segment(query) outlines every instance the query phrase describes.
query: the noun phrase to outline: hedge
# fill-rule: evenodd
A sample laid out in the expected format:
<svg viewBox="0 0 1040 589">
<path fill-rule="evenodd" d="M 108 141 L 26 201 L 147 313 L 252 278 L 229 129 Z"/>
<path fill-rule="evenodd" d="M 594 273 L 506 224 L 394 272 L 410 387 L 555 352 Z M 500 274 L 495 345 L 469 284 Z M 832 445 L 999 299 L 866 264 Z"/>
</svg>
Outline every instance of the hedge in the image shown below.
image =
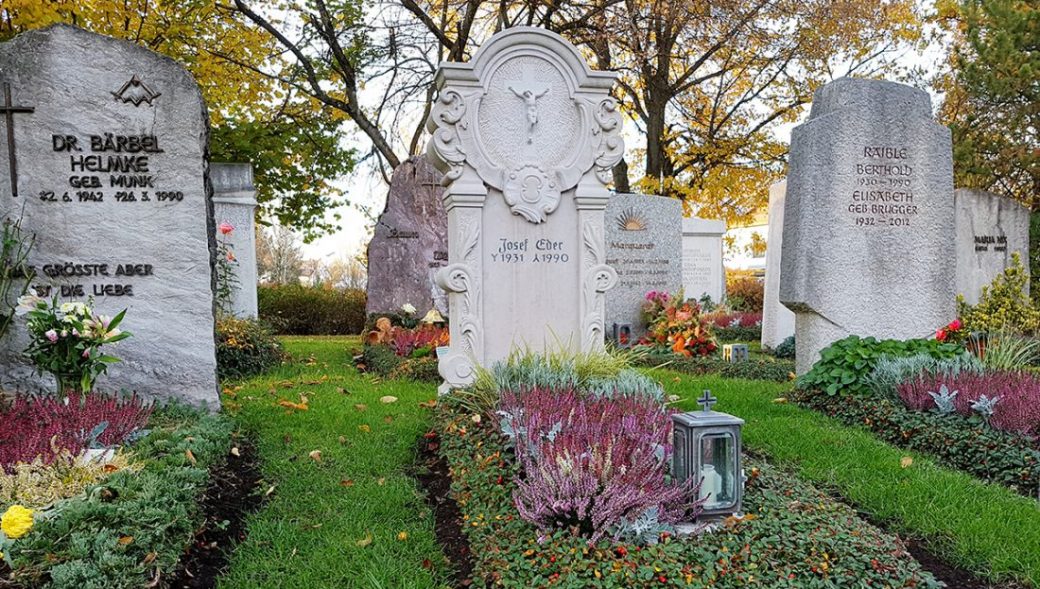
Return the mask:
<svg viewBox="0 0 1040 589">
<path fill-rule="evenodd" d="M 362 333 L 365 321 L 366 292 L 359 289 L 331 289 L 308 287 L 297 285 L 276 285 L 258 287 L 259 318 L 272 326 L 276 333 L 284 335 L 352 335 Z"/>
</svg>

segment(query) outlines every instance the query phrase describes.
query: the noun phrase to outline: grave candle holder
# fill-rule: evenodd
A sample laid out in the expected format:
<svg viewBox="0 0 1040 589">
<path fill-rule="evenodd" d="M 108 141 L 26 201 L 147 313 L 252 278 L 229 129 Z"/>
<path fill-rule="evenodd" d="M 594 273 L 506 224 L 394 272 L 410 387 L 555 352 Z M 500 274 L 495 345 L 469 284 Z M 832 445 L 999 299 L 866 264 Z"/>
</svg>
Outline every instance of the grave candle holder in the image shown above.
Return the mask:
<svg viewBox="0 0 1040 589">
<path fill-rule="evenodd" d="M 728 414 L 711 410 L 717 400 L 707 389 L 698 401 L 703 410 L 673 415 L 673 437 L 674 449 L 671 474 L 681 483 L 691 479 L 700 481 L 699 498 L 704 500 L 702 511 L 698 519 L 703 520 L 724 517 L 741 511 L 744 478 L 741 461 L 741 430 L 744 420 Z"/>
</svg>

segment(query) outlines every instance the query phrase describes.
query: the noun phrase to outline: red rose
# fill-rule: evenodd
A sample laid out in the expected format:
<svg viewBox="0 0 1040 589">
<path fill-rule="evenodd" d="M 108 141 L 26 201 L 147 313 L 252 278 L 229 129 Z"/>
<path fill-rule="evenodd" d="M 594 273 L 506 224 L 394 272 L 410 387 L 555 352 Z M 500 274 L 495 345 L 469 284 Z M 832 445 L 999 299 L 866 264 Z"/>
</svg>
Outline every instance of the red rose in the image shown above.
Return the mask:
<svg viewBox="0 0 1040 589">
<path fill-rule="evenodd" d="M 961 321 L 959 319 L 955 319 L 948 325 L 948 329 L 951 331 L 957 331 L 961 329 L 962 325 Z"/>
<path fill-rule="evenodd" d="M 936 340 L 940 341 L 941 342 L 946 340 L 947 338 L 947 330 L 941 328 L 937 330 L 936 335 Z"/>
</svg>

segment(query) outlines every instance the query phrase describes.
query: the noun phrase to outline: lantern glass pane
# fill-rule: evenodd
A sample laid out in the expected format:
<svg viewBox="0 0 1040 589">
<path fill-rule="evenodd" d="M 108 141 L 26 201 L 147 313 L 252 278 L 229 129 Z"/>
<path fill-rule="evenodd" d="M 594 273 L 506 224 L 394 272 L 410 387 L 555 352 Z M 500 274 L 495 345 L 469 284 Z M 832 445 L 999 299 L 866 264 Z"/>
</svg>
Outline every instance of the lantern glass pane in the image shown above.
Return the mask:
<svg viewBox="0 0 1040 589">
<path fill-rule="evenodd" d="M 723 509 L 735 505 L 737 477 L 736 468 L 735 443 L 732 433 L 713 433 L 701 436 L 700 443 L 701 470 L 700 475 L 701 481 L 700 497 L 706 500 L 703 507 L 707 510 Z"/>
</svg>

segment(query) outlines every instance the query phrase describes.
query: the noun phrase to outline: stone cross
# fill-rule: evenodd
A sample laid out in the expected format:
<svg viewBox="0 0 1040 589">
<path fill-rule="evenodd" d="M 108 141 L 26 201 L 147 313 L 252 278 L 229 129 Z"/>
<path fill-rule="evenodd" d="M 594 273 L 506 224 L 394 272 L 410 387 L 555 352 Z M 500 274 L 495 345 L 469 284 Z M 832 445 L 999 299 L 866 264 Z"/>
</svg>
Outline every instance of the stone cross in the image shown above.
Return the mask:
<svg viewBox="0 0 1040 589">
<path fill-rule="evenodd" d="M 533 140 L 533 134 L 534 128 L 538 121 L 537 103 L 537 99 L 545 95 L 549 90 L 548 86 L 537 82 L 530 77 L 530 70 L 525 70 L 522 79 L 515 84 L 508 87 L 515 95 L 523 100 L 525 105 L 528 125 L 528 132 L 527 143 L 531 144 Z"/>
<path fill-rule="evenodd" d="M 33 113 L 35 108 L 27 106 L 17 106 L 12 104 L 10 85 L 4 81 L 3 86 L 3 94 L 4 102 L 0 106 L 0 113 L 4 113 L 6 122 L 7 140 L 9 158 L 10 176 L 13 197 L 18 197 L 17 163 L 15 151 L 14 120 L 13 114 L 18 113 Z"/>
<path fill-rule="evenodd" d="M 705 413 L 712 411 L 712 407 L 717 403 L 718 399 L 711 394 L 710 390 L 704 390 L 701 398 L 697 402 L 702 408 Z"/>
</svg>

